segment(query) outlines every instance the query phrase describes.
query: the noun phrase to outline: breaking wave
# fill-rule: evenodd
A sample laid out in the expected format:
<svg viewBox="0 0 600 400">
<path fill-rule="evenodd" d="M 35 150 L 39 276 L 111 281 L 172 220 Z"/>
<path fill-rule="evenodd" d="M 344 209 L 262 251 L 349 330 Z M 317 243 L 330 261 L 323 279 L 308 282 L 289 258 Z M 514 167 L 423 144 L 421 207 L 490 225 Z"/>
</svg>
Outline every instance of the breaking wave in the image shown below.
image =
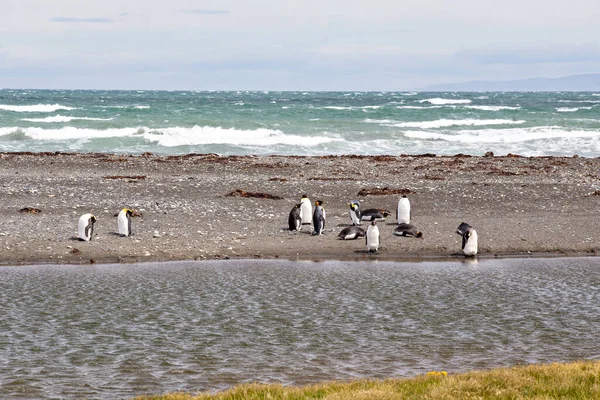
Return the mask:
<svg viewBox="0 0 600 400">
<path fill-rule="evenodd" d="M 465 106 L 465 108 L 470 109 L 472 109 L 484 111 L 493 111 L 512 110 L 520 110 L 521 108 L 522 107 L 504 106 L 496 106 L 476 105 L 472 105 L 468 106 Z"/>
<path fill-rule="evenodd" d="M 394 127 L 411 128 L 418 128 L 425 129 L 440 128 L 454 126 L 474 126 L 497 125 L 501 125 L 522 124 L 527 121 L 521 120 L 510 120 L 502 119 L 482 120 L 472 119 L 458 120 L 440 119 L 442 120 L 413 122 L 405 122 L 393 124 Z"/>
<path fill-rule="evenodd" d="M 423 140 L 438 140 L 450 142 L 457 142 L 466 144 L 489 143 L 513 143 L 564 138 L 570 139 L 579 138 L 600 138 L 600 132 L 596 131 L 574 130 L 566 130 L 559 127 L 534 127 L 523 129 L 486 129 L 474 131 L 457 131 L 450 133 L 446 133 L 422 131 L 410 131 L 403 133 L 406 137 Z"/>
<path fill-rule="evenodd" d="M 427 99 L 419 100 L 419 103 L 427 103 L 425 102 L 435 105 L 447 105 L 466 104 L 470 104 L 472 101 L 468 99 L 454 99 L 434 98 L 430 98 L 432 99 Z"/>
<path fill-rule="evenodd" d="M 176 127 L 156 129 L 145 127 L 137 127 L 106 129 L 93 129 L 70 127 L 64 127 L 59 129 L 29 128 L 10 127 L 0 128 L 0 137 L 21 132 L 27 139 L 47 141 L 85 140 L 112 138 L 140 138 L 147 142 L 155 143 L 161 146 L 172 147 L 190 145 L 224 144 L 244 146 L 264 146 L 281 145 L 304 146 L 308 147 L 341 140 L 335 137 L 319 136 L 305 136 L 285 134 L 278 130 L 265 129 L 247 130 L 229 129 L 218 127 L 195 126 L 191 128 Z"/>
<path fill-rule="evenodd" d="M 110 118 L 102 119 L 104 118 L 81 117 L 74 117 L 57 115 L 53 116 L 44 118 L 23 118 L 22 121 L 35 122 L 51 123 L 70 122 L 74 120 L 99 121 L 110 121 L 114 118 Z"/>
<path fill-rule="evenodd" d="M 77 108 L 65 106 L 58 104 L 49 104 L 27 105 L 8 105 L 0 104 L 0 110 L 3 110 L 15 112 L 54 112 L 58 110 L 73 110 Z"/>
</svg>

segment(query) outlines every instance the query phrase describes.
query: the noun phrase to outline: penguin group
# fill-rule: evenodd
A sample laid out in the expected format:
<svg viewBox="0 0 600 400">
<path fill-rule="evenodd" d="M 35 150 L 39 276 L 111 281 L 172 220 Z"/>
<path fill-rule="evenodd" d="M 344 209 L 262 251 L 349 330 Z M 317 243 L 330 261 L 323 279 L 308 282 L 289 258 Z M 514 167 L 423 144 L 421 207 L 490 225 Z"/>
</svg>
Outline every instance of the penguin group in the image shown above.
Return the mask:
<svg viewBox="0 0 600 400">
<path fill-rule="evenodd" d="M 385 221 L 392 213 L 388 209 L 374 208 L 362 210 L 359 200 L 352 200 L 348 203 L 351 225 L 341 230 L 337 236 L 340 240 L 354 240 L 360 238 L 365 238 L 367 253 L 377 253 L 380 247 L 380 233 L 377 222 Z M 323 206 L 324 202 L 320 200 L 315 201 L 314 210 L 308 195 L 303 195 L 299 203 L 295 204 L 289 214 L 288 225 L 290 231 L 301 231 L 304 224 L 312 224 L 313 229 L 311 234 L 316 237 L 324 234 L 326 223 L 326 212 Z M 395 236 L 410 237 L 423 239 L 423 234 L 416 226 L 411 223 L 411 205 L 408 197 L 404 195 L 399 199 L 396 209 L 396 226 L 393 232 Z M 465 256 L 472 257 L 478 253 L 478 234 L 472 226 L 464 222 L 457 227 L 456 231 L 462 238 L 462 252 Z M 78 239 L 82 241 L 89 241 L 93 240 L 94 225 L 97 221 L 97 217 L 90 213 L 86 213 L 79 218 L 78 225 Z M 132 224 L 133 210 L 124 207 L 117 215 L 117 231 L 119 236 L 127 237 L 132 235 Z M 361 227 L 363 221 L 369 221 L 366 230 Z"/>
<path fill-rule="evenodd" d="M 88 213 L 81 216 L 78 223 L 78 239 L 81 241 L 92 241 L 93 236 L 94 226 L 97 220 L 97 217 L 90 213 Z M 117 215 L 117 222 L 118 220 L 117 229 L 118 235 L 122 237 L 127 237 L 132 235 L 132 226 L 131 219 L 133 215 L 133 210 L 124 207 Z"/>
<path fill-rule="evenodd" d="M 365 237 L 366 249 L 368 253 L 377 253 L 380 247 L 380 234 L 377 222 L 385 221 L 392 214 L 388 209 L 374 208 L 362 210 L 360 202 L 352 199 L 348 204 L 351 223 L 348 227 L 341 230 L 337 236 L 341 240 L 353 240 Z M 308 196 L 303 195 L 300 203 L 294 205 L 289 215 L 289 231 L 299 231 L 308 219 L 306 215 L 312 215 L 312 222 L 313 228 L 312 235 L 317 236 L 323 234 L 326 220 L 326 214 L 321 200 L 316 201 L 314 211 Z M 423 239 L 423 234 L 416 226 L 411 223 L 411 206 L 410 201 L 406 195 L 401 195 L 396 208 L 396 226 L 393 232 L 394 236 L 409 237 Z M 462 236 L 462 253 L 468 257 L 474 257 L 478 251 L 478 236 L 476 230 L 464 221 L 456 228 L 456 233 Z M 363 221 L 369 221 L 366 230 L 361 227 Z"/>
</svg>

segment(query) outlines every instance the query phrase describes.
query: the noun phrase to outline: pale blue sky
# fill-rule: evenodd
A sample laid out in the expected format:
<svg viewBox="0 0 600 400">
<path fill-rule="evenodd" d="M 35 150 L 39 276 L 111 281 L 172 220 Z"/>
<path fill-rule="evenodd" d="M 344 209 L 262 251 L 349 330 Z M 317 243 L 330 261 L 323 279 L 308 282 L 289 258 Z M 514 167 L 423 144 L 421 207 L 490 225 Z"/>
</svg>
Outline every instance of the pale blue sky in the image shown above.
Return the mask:
<svg viewBox="0 0 600 400">
<path fill-rule="evenodd" d="M 292 1 L 242 0 L 203 1 L 195 0 L 106 0 L 93 2 L 78 0 L 0 0 L 0 88 L 184 89 L 205 90 L 408 90 L 432 84 L 480 80 L 505 80 L 535 77 L 556 77 L 585 73 L 600 73 L 600 2 L 596 0 L 543 1 L 539 0 L 454 0 L 373 0 L 369 1 L 315 0 Z"/>
</svg>

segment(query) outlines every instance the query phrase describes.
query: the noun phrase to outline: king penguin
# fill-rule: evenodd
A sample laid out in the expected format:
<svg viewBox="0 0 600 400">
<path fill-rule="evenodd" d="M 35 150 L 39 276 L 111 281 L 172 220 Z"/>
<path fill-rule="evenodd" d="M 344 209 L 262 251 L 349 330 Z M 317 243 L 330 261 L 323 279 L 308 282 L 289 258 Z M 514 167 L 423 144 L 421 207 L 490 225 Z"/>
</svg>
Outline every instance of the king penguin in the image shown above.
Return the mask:
<svg viewBox="0 0 600 400">
<path fill-rule="evenodd" d="M 295 205 L 294 206 L 290 212 L 288 220 L 289 230 L 292 231 L 300 231 L 301 229 L 302 222 L 301 213 L 301 207 L 302 207 L 301 203 Z"/>
<path fill-rule="evenodd" d="M 356 226 L 345 227 L 338 235 L 338 238 L 342 240 L 351 240 L 356 239 L 360 237 L 365 237 L 365 233 L 364 229 Z"/>
<path fill-rule="evenodd" d="M 364 221 L 372 221 L 374 217 L 376 221 L 385 221 L 386 218 L 390 215 L 391 215 L 391 212 L 385 209 L 368 209 L 361 212 L 361 220 Z"/>
<path fill-rule="evenodd" d="M 351 200 L 349 204 L 350 208 L 350 212 L 349 212 L 352 222 L 354 226 L 358 226 L 362 224 L 360 222 L 361 220 L 361 216 L 360 205 L 359 201 L 355 200 Z"/>
<path fill-rule="evenodd" d="M 465 256 L 475 256 L 478 251 L 478 236 L 476 230 L 468 224 L 463 222 L 459 226 L 456 231 L 456 233 L 462 236 L 462 251 Z"/>
<path fill-rule="evenodd" d="M 423 239 L 423 235 L 421 231 L 418 230 L 415 226 L 411 224 L 401 223 L 395 229 L 393 233 L 398 236 L 410 236 Z"/>
<path fill-rule="evenodd" d="M 95 216 L 89 213 L 81 216 L 78 223 L 78 239 L 81 241 L 91 241 L 93 237 L 93 232 L 94 224 L 97 220 Z"/>
<path fill-rule="evenodd" d="M 375 218 L 373 218 L 370 225 L 368 227 L 366 233 L 366 241 L 367 251 L 370 253 L 377 253 L 380 242 L 379 244 L 379 229 L 375 220 Z"/>
<path fill-rule="evenodd" d="M 398 224 L 410 224 L 411 218 L 411 214 L 410 201 L 404 194 L 399 200 L 397 207 L 397 211 L 396 216 Z"/>
<path fill-rule="evenodd" d="M 300 217 L 301 215 L 302 224 L 310 224 L 312 223 L 312 219 L 313 213 L 311 202 L 307 196 L 306 194 L 302 196 L 300 205 L 301 203 Z"/>
<path fill-rule="evenodd" d="M 323 202 L 318 199 L 315 203 L 315 209 L 313 215 L 313 223 L 314 229 L 312 235 L 322 235 L 325 226 L 326 216 L 325 210 L 322 206 Z"/>
<path fill-rule="evenodd" d="M 125 237 L 132 235 L 131 220 L 132 214 L 133 216 L 133 211 L 124 207 L 118 214 L 118 232 L 120 236 Z"/>
</svg>

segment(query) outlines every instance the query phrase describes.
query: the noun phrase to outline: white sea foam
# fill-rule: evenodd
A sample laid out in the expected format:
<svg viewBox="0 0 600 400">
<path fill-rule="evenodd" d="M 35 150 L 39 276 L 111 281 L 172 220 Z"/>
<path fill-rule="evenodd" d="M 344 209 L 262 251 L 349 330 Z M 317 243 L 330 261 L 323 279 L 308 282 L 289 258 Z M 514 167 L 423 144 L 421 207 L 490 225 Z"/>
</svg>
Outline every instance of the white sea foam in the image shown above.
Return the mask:
<svg viewBox="0 0 600 400">
<path fill-rule="evenodd" d="M 139 105 L 134 107 L 136 109 L 149 109 L 150 107 L 151 106 L 143 105 Z"/>
<path fill-rule="evenodd" d="M 559 103 L 600 103 L 600 100 L 558 100 Z"/>
<path fill-rule="evenodd" d="M 580 110 L 589 110 L 593 108 L 593 106 L 589 106 L 591 107 L 572 107 L 574 108 L 566 107 L 561 107 L 556 109 L 557 112 L 576 112 Z"/>
<path fill-rule="evenodd" d="M 155 142 L 162 146 L 171 147 L 185 145 L 228 144 L 242 146 L 263 146 L 284 145 L 307 146 L 314 146 L 325 143 L 341 140 L 337 138 L 321 136 L 317 137 L 309 137 L 285 134 L 278 130 L 265 129 L 247 130 L 230 129 L 218 127 L 204 127 L 196 126 L 192 128 L 182 128 L 176 127 L 147 132 L 143 135 L 146 140 Z"/>
<path fill-rule="evenodd" d="M 362 121 L 366 123 L 386 124 L 392 124 L 397 123 L 397 121 L 388 119 L 381 119 L 383 120 L 375 119 L 366 119 Z"/>
<path fill-rule="evenodd" d="M 22 133 L 26 138 L 44 141 L 87 140 L 100 138 L 133 137 L 138 137 L 150 142 L 163 146 L 170 147 L 188 145 L 225 144 L 244 146 L 262 146 L 283 145 L 304 146 L 308 147 L 343 140 L 338 138 L 325 136 L 311 137 L 285 134 L 281 131 L 268 129 L 245 130 L 221 128 L 221 127 L 195 126 L 191 128 L 175 127 L 156 129 L 152 129 L 145 127 L 135 127 L 108 129 L 96 129 L 69 127 L 65 127 L 57 129 L 47 129 L 36 127 L 28 128 L 10 127 L 0 128 L 0 136 Z"/>
<path fill-rule="evenodd" d="M 35 122 L 51 123 L 68 122 L 75 120 L 98 121 L 110 121 L 114 118 L 109 118 L 105 119 L 101 118 L 83 117 L 74 117 L 57 115 L 53 116 L 44 118 L 23 118 L 22 121 Z"/>
<path fill-rule="evenodd" d="M 49 104 L 27 105 L 8 105 L 0 104 L 0 110 L 3 110 L 17 112 L 54 112 L 58 110 L 73 110 L 76 108 L 72 107 L 65 106 L 58 104 Z"/>
<path fill-rule="evenodd" d="M 378 109 L 384 106 L 380 105 L 370 105 L 368 106 L 326 106 L 322 107 L 323 109 L 340 110 L 346 110 L 344 111 L 351 110 L 358 110 L 362 109 L 363 111 L 371 109 Z"/>
<path fill-rule="evenodd" d="M 421 110 L 436 109 L 442 108 L 442 106 L 413 106 L 407 105 L 405 106 L 396 106 L 397 109 L 417 109 Z"/>
<path fill-rule="evenodd" d="M 543 140 L 565 138 L 569 139 L 580 138 L 600 138 L 600 132 L 596 131 L 576 130 L 567 130 L 561 127 L 555 126 L 547 126 L 543 127 L 536 127 L 521 129 L 485 129 L 472 131 L 466 130 L 449 133 L 445 133 L 424 131 L 412 131 L 404 132 L 404 135 L 409 138 L 424 140 L 437 140 L 467 144 L 491 143 L 502 144 L 518 143 Z"/>
<path fill-rule="evenodd" d="M 325 106 L 324 109 L 339 110 L 351 110 L 354 108 L 352 107 L 333 106 Z"/>
<path fill-rule="evenodd" d="M 454 126 L 474 126 L 497 125 L 501 125 L 522 124 L 527 121 L 521 120 L 510 120 L 504 119 L 482 120 L 472 119 L 456 120 L 443 119 L 439 120 L 431 121 L 407 122 L 392 124 L 396 127 L 407 128 L 433 129 Z"/>
<path fill-rule="evenodd" d="M 468 99 L 452 99 L 436 98 L 433 98 L 429 99 L 419 100 L 419 103 L 425 103 L 427 102 L 431 104 L 437 105 L 441 105 L 462 104 L 470 104 L 472 101 Z"/>
<path fill-rule="evenodd" d="M 486 111 L 492 111 L 513 110 L 520 110 L 521 108 L 522 107 L 514 106 L 516 107 L 508 106 L 498 106 L 478 105 L 473 105 L 469 106 L 465 106 L 465 108 Z"/>
</svg>

